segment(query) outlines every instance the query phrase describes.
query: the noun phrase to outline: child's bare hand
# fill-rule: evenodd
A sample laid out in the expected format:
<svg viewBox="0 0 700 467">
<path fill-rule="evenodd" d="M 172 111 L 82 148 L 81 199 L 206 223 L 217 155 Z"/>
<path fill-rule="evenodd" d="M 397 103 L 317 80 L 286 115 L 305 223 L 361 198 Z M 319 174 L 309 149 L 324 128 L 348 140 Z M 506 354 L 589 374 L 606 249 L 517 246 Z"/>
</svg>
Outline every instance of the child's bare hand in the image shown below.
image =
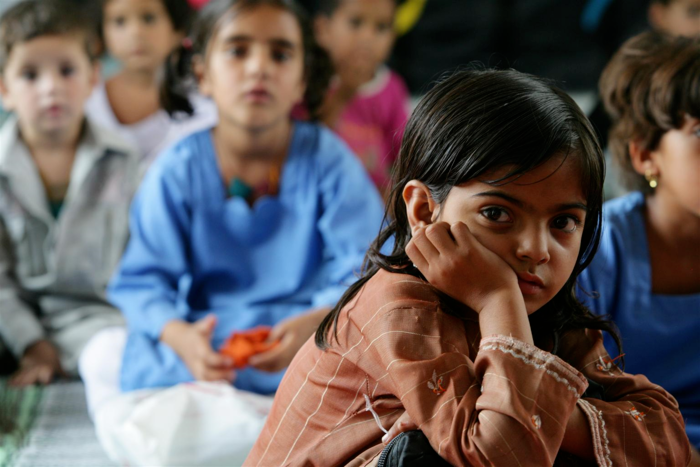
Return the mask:
<svg viewBox="0 0 700 467">
<path fill-rule="evenodd" d="M 390 441 L 401 433 L 418 429 L 418 426 L 408 414 L 409 413 L 405 411 L 388 431 L 382 438 L 382 442 L 387 445 Z"/>
<path fill-rule="evenodd" d="M 431 284 L 440 290 L 465 304 L 478 313 L 486 306 L 496 292 L 516 293 L 522 299 L 518 286 L 516 274 L 504 260 L 481 244 L 471 233 L 466 225 L 460 221 L 450 226 L 444 222 L 438 222 L 424 227 L 419 227 L 408 244 L 405 251 L 414 264 Z"/>
<path fill-rule="evenodd" d="M 233 381 L 235 374 L 232 360 L 216 352 L 211 345 L 211 338 L 216 322 L 216 316 L 210 315 L 192 324 L 180 321 L 173 321 L 167 324 L 163 331 L 161 339 L 172 348 L 183 360 L 195 379 L 203 381 L 218 381 L 222 380 Z"/>
<path fill-rule="evenodd" d="M 36 384 L 48 384 L 53 380 L 56 375 L 66 376 L 61 366 L 58 352 L 54 345 L 46 340 L 40 340 L 27 348 L 23 356 L 20 361 L 19 369 L 12 377 L 10 381 L 10 385 L 20 387 Z"/>
<path fill-rule="evenodd" d="M 281 322 L 272 329 L 268 338 L 269 342 L 278 341 L 281 343 L 268 351 L 252 356 L 249 361 L 250 365 L 260 370 L 271 372 L 279 371 L 287 367 L 303 344 L 314 334 L 317 328 L 320 323 L 330 310 L 327 307 L 322 309 L 315 310 L 293 317 Z"/>
</svg>

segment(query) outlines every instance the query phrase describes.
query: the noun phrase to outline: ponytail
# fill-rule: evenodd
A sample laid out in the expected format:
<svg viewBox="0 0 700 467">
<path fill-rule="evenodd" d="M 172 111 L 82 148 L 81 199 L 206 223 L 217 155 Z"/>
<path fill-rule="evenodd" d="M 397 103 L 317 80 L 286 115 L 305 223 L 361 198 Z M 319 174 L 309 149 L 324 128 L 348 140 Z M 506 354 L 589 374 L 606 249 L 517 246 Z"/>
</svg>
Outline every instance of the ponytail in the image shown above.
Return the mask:
<svg viewBox="0 0 700 467">
<path fill-rule="evenodd" d="M 189 99 L 189 95 L 194 89 L 194 78 L 192 75 L 192 62 L 194 55 L 191 45 L 186 42 L 190 40 L 186 38 L 181 45 L 176 48 L 170 55 L 165 63 L 164 78 L 161 84 L 160 93 L 160 102 L 163 109 L 171 116 L 184 113 L 189 116 L 193 115 L 194 109 Z"/>
</svg>

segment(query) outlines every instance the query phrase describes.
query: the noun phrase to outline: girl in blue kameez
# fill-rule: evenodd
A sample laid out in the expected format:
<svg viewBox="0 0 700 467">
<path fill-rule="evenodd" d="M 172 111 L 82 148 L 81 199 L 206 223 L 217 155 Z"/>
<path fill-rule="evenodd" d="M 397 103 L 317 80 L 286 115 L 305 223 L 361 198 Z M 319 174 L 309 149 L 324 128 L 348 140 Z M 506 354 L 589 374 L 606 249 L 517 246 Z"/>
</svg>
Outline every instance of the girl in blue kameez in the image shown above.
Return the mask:
<svg viewBox="0 0 700 467">
<path fill-rule="evenodd" d="M 619 327 L 625 351 L 626 372 L 643 373 L 651 380 L 661 385 L 677 399 L 691 444 L 695 447 L 692 466 L 700 466 L 700 338 L 700 174 L 700 38 L 674 37 L 660 33 L 648 32 L 629 39 L 614 56 L 603 73 L 600 84 L 602 98 L 613 122 L 609 143 L 613 154 L 624 169 L 627 185 L 634 190 L 629 195 L 606 202 L 600 246 L 593 261 L 579 277 L 580 298 L 594 313 L 610 316 Z M 611 352 L 613 342 L 608 338 L 606 345 Z"/>
<path fill-rule="evenodd" d="M 283 370 L 358 273 L 366 248 L 379 229 L 383 211 L 381 199 L 361 165 L 342 142 L 323 126 L 289 120 L 291 108 L 302 100 L 316 111 L 330 76 L 327 58 L 315 45 L 307 23 L 292 1 L 214 0 L 203 10 L 198 24 L 167 80 L 166 107 L 174 112 L 189 111 L 185 81 L 194 76 L 202 93 L 214 99 L 221 119 L 215 128 L 189 136 L 164 153 L 149 170 L 131 208 L 130 242 L 110 287 L 110 298 L 125 314 L 128 328 L 120 377 L 121 391 L 168 386 L 192 380 L 230 380 L 239 388 L 265 394 L 275 392 Z M 277 347 L 250 360 L 252 368 L 234 372 L 230 361 L 216 351 L 231 333 L 260 325 L 273 326 L 270 340 L 281 340 Z M 172 75 L 190 62 L 192 74 Z"/>
</svg>

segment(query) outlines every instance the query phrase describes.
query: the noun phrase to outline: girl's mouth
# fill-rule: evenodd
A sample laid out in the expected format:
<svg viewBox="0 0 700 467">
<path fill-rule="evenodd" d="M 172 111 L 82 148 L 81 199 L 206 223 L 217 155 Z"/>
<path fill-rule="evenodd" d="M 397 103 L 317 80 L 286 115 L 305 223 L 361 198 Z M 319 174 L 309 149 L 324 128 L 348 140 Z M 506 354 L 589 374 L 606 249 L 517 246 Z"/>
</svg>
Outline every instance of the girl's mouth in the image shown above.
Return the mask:
<svg viewBox="0 0 700 467">
<path fill-rule="evenodd" d="M 245 93 L 245 100 L 249 102 L 258 104 L 263 103 L 267 103 L 272 99 L 272 95 L 268 91 L 264 89 L 254 89 Z"/>
<path fill-rule="evenodd" d="M 535 295 L 543 290 L 543 286 L 540 285 L 533 282 L 528 281 L 518 278 L 518 284 L 521 291 L 524 295 Z"/>
<path fill-rule="evenodd" d="M 518 284 L 521 291 L 524 295 L 534 295 L 541 292 L 544 288 L 544 285 L 542 281 L 538 276 L 530 274 L 524 273 L 518 273 Z"/>
</svg>

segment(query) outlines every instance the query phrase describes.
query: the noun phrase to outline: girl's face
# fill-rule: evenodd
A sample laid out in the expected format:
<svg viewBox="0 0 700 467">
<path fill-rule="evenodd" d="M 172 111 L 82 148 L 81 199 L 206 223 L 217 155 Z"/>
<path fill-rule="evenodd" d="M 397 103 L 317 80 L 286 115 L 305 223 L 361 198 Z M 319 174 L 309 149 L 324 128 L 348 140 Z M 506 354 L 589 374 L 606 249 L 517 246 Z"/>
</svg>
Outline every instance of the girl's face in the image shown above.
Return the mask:
<svg viewBox="0 0 700 467">
<path fill-rule="evenodd" d="M 393 26 L 395 10 L 395 0 L 343 0 L 335 11 L 329 18 L 321 16 L 316 23 L 316 31 L 320 44 L 327 49 L 334 63 L 339 64 L 349 61 L 374 71 L 380 65 L 386 61 L 394 41 L 394 33 Z"/>
<path fill-rule="evenodd" d="M 681 128 L 667 131 L 662 137 L 656 150 L 651 152 L 650 157 L 646 164 L 658 174 L 658 186 L 655 191 L 655 196 L 663 196 L 673 200 L 683 211 L 691 213 L 695 216 L 700 217 L 700 119 L 687 116 Z"/>
<path fill-rule="evenodd" d="M 561 289 L 569 278 L 576 264 L 580 248 L 586 213 L 586 202 L 579 179 L 579 173 L 575 155 L 570 155 L 565 161 L 562 156 L 553 157 L 541 166 L 506 184 L 497 187 L 475 179 L 453 188 L 440 208 L 436 220 L 452 223 L 460 221 L 465 223 L 478 241 L 502 258 L 517 274 L 519 287 L 524 297 L 528 314 L 535 312 L 552 299 Z M 508 173 L 506 168 L 487 175 L 485 179 L 495 179 Z"/>
<path fill-rule="evenodd" d="M 700 0 L 674 0 L 667 5 L 657 2 L 652 3 L 649 10 L 649 19 L 654 27 L 673 35 L 678 35 L 692 37 L 700 34 Z"/>
<path fill-rule="evenodd" d="M 288 120 L 293 105 L 301 101 L 305 91 L 304 70 L 304 54 L 301 28 L 295 16 L 291 13 L 275 7 L 263 5 L 254 8 L 231 12 L 209 43 L 203 67 L 195 66 L 202 94 L 212 97 L 218 107 L 221 120 L 250 130 L 262 130 Z"/>
<path fill-rule="evenodd" d="M 175 30 L 165 6 L 161 0 L 108 0 L 104 8 L 104 27 L 103 32 L 107 48 L 112 55 L 121 62 L 127 70 L 151 72 L 160 68 L 164 63 L 166 58 L 183 39 L 183 34 Z"/>
</svg>

